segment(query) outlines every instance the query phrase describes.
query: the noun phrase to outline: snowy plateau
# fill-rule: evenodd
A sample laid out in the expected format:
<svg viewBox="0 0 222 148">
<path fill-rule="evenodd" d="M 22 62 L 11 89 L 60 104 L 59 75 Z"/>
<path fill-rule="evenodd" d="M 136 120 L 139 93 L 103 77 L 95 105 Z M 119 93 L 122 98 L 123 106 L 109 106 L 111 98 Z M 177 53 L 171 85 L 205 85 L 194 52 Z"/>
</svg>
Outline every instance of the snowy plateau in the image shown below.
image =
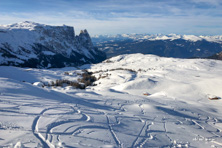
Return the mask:
<svg viewBox="0 0 222 148">
<path fill-rule="evenodd" d="M 78 67 L 71 67 L 52 69 L 21 68 L 9 66 L 0 66 L 0 147 L 13 147 L 17 148 L 24 147 L 78 147 L 82 148 L 93 147 L 104 147 L 108 148 L 113 147 L 193 147 L 205 148 L 214 147 L 222 147 L 222 84 L 222 61 L 203 59 L 188 59 L 166 58 L 152 55 L 134 54 L 129 55 L 122 55 L 111 58 L 97 64 L 89 64 Z M 76 81 L 81 75 L 83 69 L 86 69 L 94 75 L 98 80 L 94 82 L 94 86 L 89 86 L 85 89 L 76 89 L 70 86 L 57 87 L 45 86 L 43 85 L 59 79 L 66 79 L 72 81 Z M 217 100 L 211 100 L 208 98 L 217 98 Z"/>
</svg>

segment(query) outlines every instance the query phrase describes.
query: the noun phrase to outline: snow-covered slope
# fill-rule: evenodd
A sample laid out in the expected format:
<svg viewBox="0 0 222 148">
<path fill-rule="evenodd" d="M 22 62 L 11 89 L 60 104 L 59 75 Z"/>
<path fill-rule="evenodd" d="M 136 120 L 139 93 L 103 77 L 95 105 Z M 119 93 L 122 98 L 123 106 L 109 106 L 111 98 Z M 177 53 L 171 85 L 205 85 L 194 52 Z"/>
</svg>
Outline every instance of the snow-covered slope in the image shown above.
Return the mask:
<svg viewBox="0 0 222 148">
<path fill-rule="evenodd" d="M 93 47 L 90 36 L 86 30 L 81 32 L 79 36 L 75 36 L 74 29 L 73 27 L 65 26 L 52 26 L 35 23 L 26 21 L 27 22 L 23 22 L 10 25 L 4 25 L 0 26 L 0 64 L 3 65 L 28 66 L 29 67 L 58 67 L 80 65 L 86 63 L 92 63 L 101 61 L 105 59 L 105 55 L 94 47 Z M 85 40 L 82 39 L 85 38 Z"/>
<path fill-rule="evenodd" d="M 102 63 L 91 65 L 85 65 L 81 67 L 93 72 L 99 80 L 95 82 L 98 85 L 89 87 L 85 90 L 79 90 L 68 87 L 41 87 L 40 83 L 33 83 L 42 81 L 44 83 L 57 79 L 65 79 L 76 80 L 80 71 L 74 68 L 52 69 L 48 70 L 40 69 L 29 69 L 0 66 L 0 145 L 4 147 L 22 146 L 27 147 L 118 147 L 198 147 L 205 148 L 222 146 L 222 90 L 222 68 L 222 62 L 220 61 L 201 59 L 186 59 L 166 58 L 150 55 L 135 54 L 133 55 L 123 55 L 111 58 Z M 207 98 L 217 96 L 220 100 L 210 100 Z"/>
</svg>

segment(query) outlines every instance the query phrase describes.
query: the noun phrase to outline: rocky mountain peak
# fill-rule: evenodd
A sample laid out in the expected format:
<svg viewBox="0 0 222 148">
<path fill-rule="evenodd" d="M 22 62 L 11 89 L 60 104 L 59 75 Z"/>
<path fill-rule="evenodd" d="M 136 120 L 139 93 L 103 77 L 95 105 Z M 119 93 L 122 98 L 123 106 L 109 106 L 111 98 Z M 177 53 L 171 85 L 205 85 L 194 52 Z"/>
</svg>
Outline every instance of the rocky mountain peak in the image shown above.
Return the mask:
<svg viewBox="0 0 222 148">
<path fill-rule="evenodd" d="M 79 36 L 77 36 L 78 40 L 78 41 L 82 43 L 82 47 L 83 46 L 86 48 L 92 48 L 93 46 L 93 44 L 90 36 L 87 30 L 85 29 L 86 30 L 81 30 Z"/>
<path fill-rule="evenodd" d="M 88 32 L 85 28 L 84 30 L 82 30 L 81 29 L 80 34 L 88 34 Z"/>
<path fill-rule="evenodd" d="M 106 57 L 104 53 L 96 49 L 93 45 L 90 36 L 87 31 L 88 30 L 84 30 L 78 35 L 80 36 L 75 36 L 75 32 L 73 27 L 64 25 L 62 26 L 53 26 L 35 23 L 34 22 L 24 21 L 26 22 L 17 23 L 9 25 L 0 25 L 0 65 L 7 65 L 20 66 L 44 68 L 56 67 L 73 66 L 90 63 L 99 62 L 105 59 Z"/>
</svg>

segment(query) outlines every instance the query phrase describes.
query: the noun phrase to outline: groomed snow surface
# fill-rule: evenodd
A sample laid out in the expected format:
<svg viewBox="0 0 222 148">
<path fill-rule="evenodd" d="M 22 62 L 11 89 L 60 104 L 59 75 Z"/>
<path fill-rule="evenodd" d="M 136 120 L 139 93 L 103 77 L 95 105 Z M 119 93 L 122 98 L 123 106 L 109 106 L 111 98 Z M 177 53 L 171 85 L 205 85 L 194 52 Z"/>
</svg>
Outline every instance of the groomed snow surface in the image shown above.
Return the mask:
<svg viewBox="0 0 222 148">
<path fill-rule="evenodd" d="M 222 147 L 222 100 L 219 98 L 222 97 L 222 62 L 212 60 L 163 58 L 151 55 L 134 54 L 132 55 L 123 55 L 112 58 L 102 63 L 94 65 L 83 65 L 80 69 L 86 68 L 90 71 L 94 72 L 95 77 L 100 78 L 96 83 L 98 85 L 89 87 L 85 90 L 74 89 L 70 87 L 42 87 L 43 84 L 58 79 L 63 79 L 76 80 L 80 71 L 75 68 L 51 69 L 34 69 L 10 67 L 0 67 L 0 146 L 5 147 L 84 147 L 150 147 Z M 209 100 L 208 96 L 217 96 L 220 100 Z"/>
</svg>

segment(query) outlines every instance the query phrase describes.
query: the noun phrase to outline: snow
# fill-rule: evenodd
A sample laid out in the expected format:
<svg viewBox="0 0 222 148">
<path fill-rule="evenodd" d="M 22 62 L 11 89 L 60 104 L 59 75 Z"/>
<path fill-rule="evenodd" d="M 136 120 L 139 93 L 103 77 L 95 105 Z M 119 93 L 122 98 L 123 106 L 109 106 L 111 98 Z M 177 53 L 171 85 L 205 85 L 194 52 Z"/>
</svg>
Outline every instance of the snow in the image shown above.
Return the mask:
<svg viewBox="0 0 222 148">
<path fill-rule="evenodd" d="M 39 87 L 43 87 L 45 85 L 41 82 L 35 82 L 32 84 Z"/>
<path fill-rule="evenodd" d="M 31 31 L 32 29 L 33 31 L 36 26 L 45 26 L 45 25 L 29 21 L 23 21 L 25 22 L 21 22 L 7 25 L 1 25 L 0 28 L 1 29 L 11 30 L 16 29 L 26 29 Z"/>
<path fill-rule="evenodd" d="M 202 38 L 194 35 L 183 35 L 183 39 L 186 40 L 188 40 L 196 42 L 202 40 Z"/>
<path fill-rule="evenodd" d="M 43 51 L 41 52 L 45 55 L 54 55 L 56 54 L 50 51 Z"/>
<path fill-rule="evenodd" d="M 216 100 L 209 100 L 208 96 L 215 96 L 222 97 L 222 68 L 222 62 L 213 60 L 201 59 L 187 59 L 165 58 L 152 55 L 132 54 L 134 55 L 121 55 L 107 60 L 102 63 L 91 65 L 85 65 L 79 68 L 70 67 L 59 69 L 32 69 L 0 66 L 0 145 L 4 147 L 204 147 L 221 147 L 222 141 L 222 109 L 221 107 L 222 99 Z M 80 90 L 69 87 L 41 87 L 41 84 L 60 79 L 77 80 L 81 69 L 86 69 L 93 72 L 96 77 L 101 79 L 95 82 L 98 85 L 87 87 L 87 90 Z M 68 71 L 69 75 L 63 73 Z M 151 95 L 144 95 L 145 92 Z"/>
</svg>

